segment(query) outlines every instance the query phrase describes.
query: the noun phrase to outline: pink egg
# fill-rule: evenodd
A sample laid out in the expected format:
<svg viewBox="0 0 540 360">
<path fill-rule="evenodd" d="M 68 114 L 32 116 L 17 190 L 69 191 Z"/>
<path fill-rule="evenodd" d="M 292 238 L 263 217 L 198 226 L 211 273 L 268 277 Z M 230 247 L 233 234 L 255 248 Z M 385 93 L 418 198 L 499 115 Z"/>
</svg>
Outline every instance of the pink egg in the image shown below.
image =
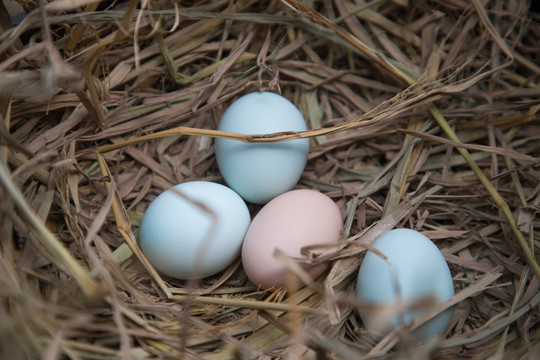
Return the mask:
<svg viewBox="0 0 540 360">
<path fill-rule="evenodd" d="M 256 285 L 266 289 L 289 285 L 294 289 L 304 284 L 291 271 L 287 265 L 274 256 L 276 249 L 291 257 L 302 258 L 301 251 L 303 247 L 314 245 L 333 245 L 338 241 L 343 223 L 340 210 L 334 202 L 327 196 L 319 192 L 311 190 L 292 190 L 276 197 L 266 204 L 254 218 L 245 236 L 242 248 L 242 261 L 244 269 L 249 279 Z M 302 268 L 314 279 L 320 276 L 329 267 L 328 262 L 315 265 L 301 264 Z"/>
</svg>

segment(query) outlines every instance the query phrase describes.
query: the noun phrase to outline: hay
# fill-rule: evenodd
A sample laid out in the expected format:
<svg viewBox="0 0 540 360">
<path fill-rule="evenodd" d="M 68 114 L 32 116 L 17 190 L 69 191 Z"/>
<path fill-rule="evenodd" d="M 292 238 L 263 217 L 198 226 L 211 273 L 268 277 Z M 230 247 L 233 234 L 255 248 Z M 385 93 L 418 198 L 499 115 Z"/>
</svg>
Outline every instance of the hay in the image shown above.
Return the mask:
<svg viewBox="0 0 540 360">
<path fill-rule="evenodd" d="M 282 358 L 358 359 L 451 358 L 532 359 L 540 353 L 538 247 L 540 104 L 540 18 L 525 1 L 436 0 L 411 3 L 404 0 L 298 1 L 107 2 L 60 0 L 40 3 L 20 1 L 29 15 L 16 27 L 3 20 L 0 36 L 0 182 L 0 275 L 0 359 L 207 358 L 211 359 Z M 278 141 L 310 137 L 309 161 L 298 187 L 320 190 L 335 199 L 346 220 L 341 244 L 309 258 L 308 262 L 332 260 L 332 269 L 316 282 L 293 293 L 260 291 L 248 282 L 239 261 L 217 276 L 194 283 L 160 277 L 136 247 L 137 229 L 146 207 L 159 193 L 180 182 L 191 180 L 222 181 L 213 154 L 213 137 L 233 138 L 245 142 Z M 455 281 L 456 296 L 382 338 L 365 330 L 355 310 L 364 305 L 352 297 L 359 264 L 371 241 L 395 226 L 417 229 L 432 239 L 445 255 Z M 256 90 L 278 91 L 295 103 L 303 113 L 311 130 L 267 136 L 225 133 L 214 130 L 223 110 L 239 95 Z M 408 341 L 408 331 L 452 305 L 456 310 L 445 337 L 418 346 Z M 9 16 L 0 5 L 1 19 Z"/>
</svg>

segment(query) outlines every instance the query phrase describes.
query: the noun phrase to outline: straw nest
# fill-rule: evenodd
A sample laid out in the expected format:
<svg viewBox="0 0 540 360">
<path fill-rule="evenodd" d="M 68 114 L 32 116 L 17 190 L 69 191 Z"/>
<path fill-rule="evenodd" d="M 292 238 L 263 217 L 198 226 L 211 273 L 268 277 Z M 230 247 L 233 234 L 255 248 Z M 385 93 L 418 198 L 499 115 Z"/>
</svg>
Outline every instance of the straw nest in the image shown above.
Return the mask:
<svg viewBox="0 0 540 360">
<path fill-rule="evenodd" d="M 95 2 L 90 0 L 59 0 L 40 3 L 20 0 L 28 15 L 18 26 L 9 26 L 9 16 L 2 7 L 1 59 L 0 230 L 0 358 L 9 359 L 207 358 L 212 359 L 284 358 L 353 359 L 458 358 L 531 359 L 540 353 L 539 275 L 540 135 L 539 112 L 540 17 L 529 9 L 529 1 L 393 0 L 252 1 L 248 0 Z M 194 179 L 222 182 L 213 154 L 213 137 L 220 136 L 246 141 L 278 141 L 309 136 L 311 143 L 308 165 L 297 187 L 316 189 L 335 199 L 346 220 L 340 245 L 310 258 L 314 261 L 332 260 L 332 269 L 314 283 L 295 292 L 260 291 L 248 282 L 239 261 L 214 277 L 193 283 L 161 277 L 144 259 L 136 244 L 139 223 L 150 201 L 170 186 Z M 450 301 L 431 308 L 424 317 L 381 338 L 365 330 L 356 312 L 361 305 L 354 298 L 355 276 L 367 247 L 379 234 L 396 227 L 415 228 L 430 237 L 445 255 L 454 279 L 456 294 Z M 216 132 L 216 125 L 225 108 L 239 95 L 260 90 L 279 92 L 299 106 L 310 128 L 306 132 L 259 137 Z M 452 305 L 456 311 L 445 337 L 419 345 L 409 342 L 409 330 Z"/>
</svg>

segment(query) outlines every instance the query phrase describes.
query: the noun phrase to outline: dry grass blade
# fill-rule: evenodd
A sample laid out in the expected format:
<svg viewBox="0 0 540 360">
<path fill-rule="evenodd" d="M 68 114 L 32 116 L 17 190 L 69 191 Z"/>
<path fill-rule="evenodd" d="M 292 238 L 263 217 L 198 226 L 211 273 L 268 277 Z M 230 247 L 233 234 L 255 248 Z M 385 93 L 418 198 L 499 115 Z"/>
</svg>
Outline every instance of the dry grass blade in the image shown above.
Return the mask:
<svg viewBox="0 0 540 360">
<path fill-rule="evenodd" d="M 88 275 L 87 271 L 81 267 L 71 254 L 50 231 L 32 210 L 26 202 L 23 195 L 10 178 L 5 159 L 0 160 L 0 180 L 7 194 L 13 203 L 15 208 L 19 214 L 28 224 L 36 237 L 49 252 L 61 263 L 69 270 L 80 286 L 86 296 L 95 301 L 102 299 L 104 295 L 102 286 Z"/>
<path fill-rule="evenodd" d="M 496 147 L 472 144 L 468 144 L 460 142 L 457 142 L 443 138 L 428 134 L 420 133 L 414 131 L 401 129 L 403 130 L 398 130 L 405 134 L 420 138 L 429 141 L 442 143 L 450 145 L 457 148 L 461 148 L 469 150 L 483 151 L 485 152 L 492 153 L 504 156 L 511 159 L 518 160 L 525 162 L 537 163 L 539 159 L 526 154 L 524 154 L 508 149 Z"/>
<path fill-rule="evenodd" d="M 416 80 L 410 77 L 402 71 L 398 69 L 381 53 L 375 51 L 364 44 L 359 40 L 346 32 L 341 28 L 317 12 L 307 5 L 295 0 L 283 0 L 281 1 L 294 10 L 306 16 L 316 22 L 327 27 L 346 40 L 358 49 L 369 59 L 380 65 L 384 69 L 398 78 L 398 79 L 403 80 L 410 84 Z"/>
<path fill-rule="evenodd" d="M 162 291 L 166 294 L 169 299 L 173 296 L 159 274 L 146 258 L 136 243 L 135 235 L 133 233 L 131 229 L 131 224 L 129 218 L 116 189 L 114 189 L 115 196 L 112 204 L 113 212 L 119 232 L 122 236 L 133 252 L 144 265 L 146 269 L 152 276 Z M 104 158 L 98 153 L 97 156 L 98 162 L 103 176 L 110 177 L 112 176 Z M 107 187 L 109 187 L 111 183 L 107 183 Z"/>
<path fill-rule="evenodd" d="M 466 149 L 462 147 L 458 147 L 457 149 L 467 162 L 478 178 L 495 202 L 497 206 L 501 208 L 512 230 L 516 237 L 521 248 L 524 253 L 528 263 L 530 264 L 536 277 L 540 280 L 540 267 L 533 253 L 534 249 L 531 249 L 522 233 L 517 226 L 513 215 L 507 203 L 500 195 Z M 439 110 L 429 103 L 428 107 L 438 123 L 448 136 L 455 142 L 461 143 L 460 140 L 444 118 L 440 113 Z"/>
</svg>

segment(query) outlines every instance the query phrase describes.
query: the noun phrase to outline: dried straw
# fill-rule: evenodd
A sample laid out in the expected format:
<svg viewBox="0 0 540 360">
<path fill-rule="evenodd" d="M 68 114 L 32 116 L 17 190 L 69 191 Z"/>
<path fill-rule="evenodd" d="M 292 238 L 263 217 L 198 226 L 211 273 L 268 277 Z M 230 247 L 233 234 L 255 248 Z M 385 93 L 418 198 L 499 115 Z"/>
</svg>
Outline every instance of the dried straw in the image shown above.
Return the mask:
<svg viewBox="0 0 540 360">
<path fill-rule="evenodd" d="M 530 11 L 527 0 L 420 1 L 413 4 L 405 0 L 244 1 L 162 2 L 139 1 L 111 2 L 60 0 L 41 3 L 20 1 L 29 15 L 17 26 L 2 25 L 0 35 L 0 205 L 0 274 L 0 359 L 196 358 L 323 358 L 334 359 L 449 358 L 532 359 L 540 353 L 538 236 L 540 195 L 540 90 L 540 16 Z M 296 292 L 260 291 L 248 281 L 238 261 L 216 276 L 194 283 L 162 277 L 137 248 L 137 230 L 146 207 L 162 190 L 188 180 L 223 181 L 215 163 L 213 143 L 215 136 L 247 142 L 275 142 L 307 137 L 312 142 L 307 166 L 297 187 L 316 189 L 334 198 L 346 220 L 341 243 L 322 252 L 305 248 L 306 262 L 332 261 L 332 267 L 323 277 Z M 364 329 L 356 310 L 368 306 L 354 298 L 355 277 L 365 252 L 379 235 L 397 226 L 419 230 L 433 240 L 449 263 L 457 294 L 446 303 L 433 305 L 423 316 L 382 337 Z M 215 130 L 223 110 L 239 95 L 260 90 L 278 91 L 295 103 L 305 116 L 309 131 L 243 135 Z M 410 343 L 410 331 L 449 307 L 455 307 L 451 325 L 442 338 L 420 344 Z M 276 254 L 302 276 L 298 261 Z M 0 5 L 0 18 L 10 18 Z"/>
</svg>

